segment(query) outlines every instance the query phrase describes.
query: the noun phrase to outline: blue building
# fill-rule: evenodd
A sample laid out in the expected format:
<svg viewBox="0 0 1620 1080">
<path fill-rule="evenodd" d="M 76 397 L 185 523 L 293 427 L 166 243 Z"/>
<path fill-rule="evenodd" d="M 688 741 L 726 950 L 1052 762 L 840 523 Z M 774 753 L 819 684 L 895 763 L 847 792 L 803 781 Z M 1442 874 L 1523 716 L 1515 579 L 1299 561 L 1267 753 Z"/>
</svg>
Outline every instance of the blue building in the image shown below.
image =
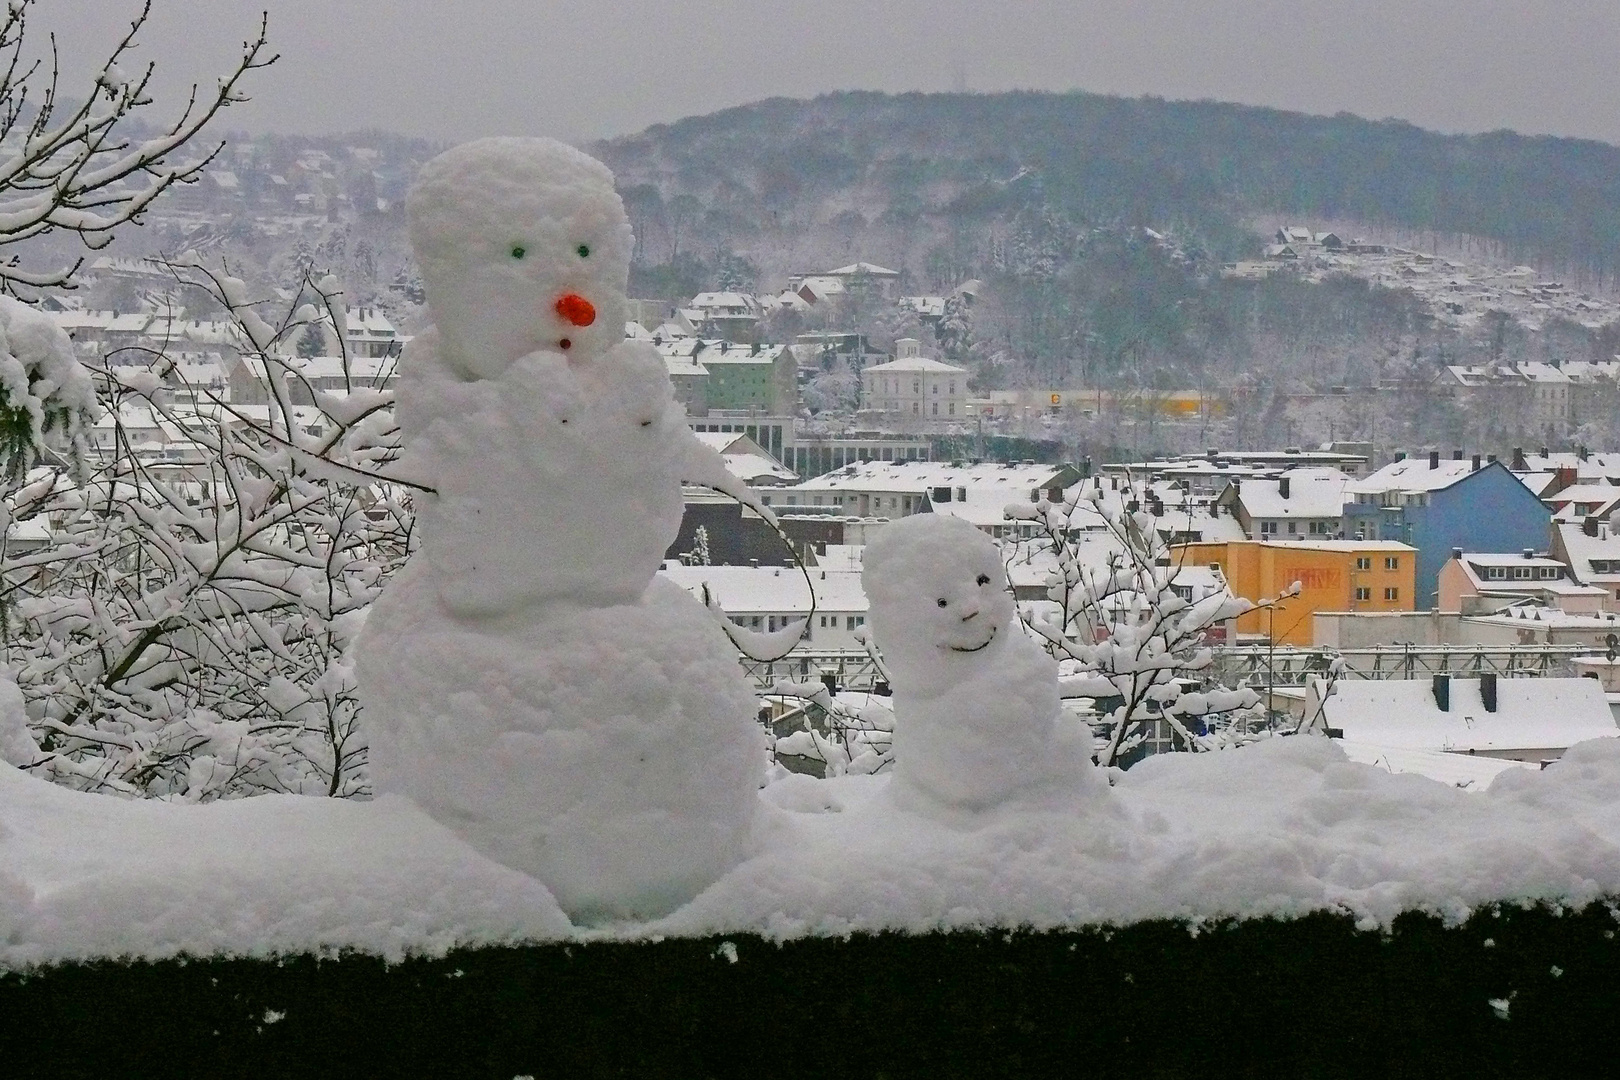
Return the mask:
<svg viewBox="0 0 1620 1080">
<path fill-rule="evenodd" d="M 1481 458 L 1441 460 L 1437 452 L 1423 458 L 1400 459 L 1347 486 L 1343 528 L 1345 538 L 1396 540 L 1416 547 L 1415 608 L 1429 611 L 1436 601 L 1439 572 L 1455 547 L 1472 552 L 1518 553 L 1526 550 L 1545 551 L 1549 542 L 1550 510 L 1501 462 L 1481 463 Z"/>
</svg>

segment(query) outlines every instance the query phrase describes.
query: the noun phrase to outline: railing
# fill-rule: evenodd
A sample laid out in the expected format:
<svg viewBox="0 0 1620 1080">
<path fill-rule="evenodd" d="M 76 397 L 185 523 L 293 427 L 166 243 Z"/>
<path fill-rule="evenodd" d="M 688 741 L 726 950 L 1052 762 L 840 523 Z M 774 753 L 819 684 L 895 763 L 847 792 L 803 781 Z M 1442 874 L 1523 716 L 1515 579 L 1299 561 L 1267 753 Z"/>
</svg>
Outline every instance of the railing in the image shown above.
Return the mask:
<svg viewBox="0 0 1620 1080">
<path fill-rule="evenodd" d="M 870 692 L 881 679 L 869 654 L 862 650 L 795 651 L 782 659 L 768 662 L 742 657 L 744 672 L 760 692 L 768 691 L 778 680 L 818 681 L 828 674 L 834 675 L 839 690 Z"/>
<path fill-rule="evenodd" d="M 1204 674 L 1210 681 L 1231 687 L 1245 681 L 1251 686 L 1301 687 L 1313 676 L 1324 676 L 1334 658 L 1344 660 L 1343 679 L 1426 679 L 1439 672 L 1467 677 L 1490 672 L 1502 677 L 1573 677 L 1572 658 L 1596 652 L 1593 647 L 1577 645 L 1523 645 L 1519 646 L 1390 646 L 1337 650 L 1314 648 L 1243 646 L 1216 649 L 1214 663 Z M 863 692 L 872 690 L 880 678 L 870 657 L 862 650 L 795 651 L 783 659 L 768 663 L 742 658 L 745 673 L 761 693 L 780 680 L 819 681 L 826 673 L 835 676 L 837 688 Z"/>
<path fill-rule="evenodd" d="M 1573 677 L 1572 658 L 1594 652 L 1593 647 L 1578 645 L 1521 645 L 1517 646 L 1384 646 L 1356 649 L 1234 647 L 1217 650 L 1210 674 L 1213 680 L 1229 686 L 1246 679 L 1250 685 L 1301 686 L 1312 676 L 1324 675 L 1333 658 L 1344 660 L 1343 678 L 1380 680 L 1428 678 L 1434 674 L 1476 675 L 1489 672 L 1502 677 Z"/>
</svg>

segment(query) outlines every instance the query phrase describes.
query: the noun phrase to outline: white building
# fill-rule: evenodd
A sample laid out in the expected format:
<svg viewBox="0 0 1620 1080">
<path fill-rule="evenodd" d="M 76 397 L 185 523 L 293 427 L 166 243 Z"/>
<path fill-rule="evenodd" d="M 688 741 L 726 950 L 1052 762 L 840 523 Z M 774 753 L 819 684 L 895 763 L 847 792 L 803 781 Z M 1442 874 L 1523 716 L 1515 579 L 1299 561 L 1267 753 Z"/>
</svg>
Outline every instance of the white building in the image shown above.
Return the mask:
<svg viewBox="0 0 1620 1080">
<path fill-rule="evenodd" d="M 837 507 L 851 516 L 896 518 L 924 511 L 962 517 L 994 536 L 1005 535 L 1007 524 L 1002 510 L 1009 504 L 1062 499 L 1064 491 L 1082 478 L 1073 465 L 1040 465 L 1032 463 L 973 463 L 916 461 L 862 461 L 774 492 L 771 505 L 779 513 L 791 512 L 792 507 Z"/>
<path fill-rule="evenodd" d="M 896 341 L 897 360 L 868 367 L 862 371 L 862 410 L 897 417 L 911 417 L 929 420 L 961 419 L 966 417 L 968 370 L 921 356 L 917 339 L 904 338 Z"/>
<path fill-rule="evenodd" d="M 737 625 L 760 632 L 773 632 L 811 614 L 811 590 L 798 567 L 744 566 L 687 566 L 668 561 L 659 573 L 700 599 L 705 585 L 727 616 Z M 815 601 L 815 612 L 800 649 L 865 651 L 855 635 L 865 627 L 868 607 L 859 569 L 809 568 Z"/>
<path fill-rule="evenodd" d="M 1274 478 L 1253 477 L 1230 483 L 1218 498 L 1217 506 L 1231 511 L 1251 540 L 1320 540 L 1340 536 L 1347 488 L 1352 481 L 1351 477 L 1334 468 L 1299 468 L 1288 470 Z"/>
</svg>

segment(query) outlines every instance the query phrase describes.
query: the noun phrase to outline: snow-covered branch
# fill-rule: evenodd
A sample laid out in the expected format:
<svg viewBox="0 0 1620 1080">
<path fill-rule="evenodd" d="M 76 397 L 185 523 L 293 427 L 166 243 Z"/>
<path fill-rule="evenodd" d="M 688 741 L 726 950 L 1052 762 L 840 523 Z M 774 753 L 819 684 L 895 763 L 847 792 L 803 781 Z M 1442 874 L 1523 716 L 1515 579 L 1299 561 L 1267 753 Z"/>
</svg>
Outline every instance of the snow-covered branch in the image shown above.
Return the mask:
<svg viewBox="0 0 1620 1080">
<path fill-rule="evenodd" d="M 407 492 L 368 471 L 398 448 L 388 391 L 322 395 L 315 406 L 294 406 L 284 384 L 267 419 L 200 389 L 194 406 L 178 407 L 170 397 L 181 372 L 158 352 L 144 368 L 109 367 L 100 387 L 114 435 L 95 467 L 80 481 L 61 470 L 40 469 L 6 499 L 7 514 L 44 529 L 45 545 L 23 553 L 0 548 L 0 598 L 9 617 L 3 655 L 24 694 L 39 756 L 25 766 L 65 784 L 120 793 L 204 799 L 277 791 L 344 796 L 369 790 L 351 652 L 367 608 L 411 548 L 414 517 Z M 307 303 L 269 321 L 245 300 L 242 283 L 218 270 L 192 280 L 213 288 L 246 340 L 270 347 L 309 322 L 330 319 L 330 310 Z M 138 445 L 126 422 L 140 417 L 156 424 L 183 460 Z M 309 274 L 304 288 L 334 294 L 331 279 Z"/>
<path fill-rule="evenodd" d="M 1098 761 L 1109 766 L 1142 742 L 1150 724 L 1163 721 L 1187 749 L 1210 749 L 1225 742 L 1211 731 L 1209 720 L 1257 706 L 1258 696 L 1251 688 L 1204 688 L 1200 674 L 1211 665 L 1210 632 L 1223 623 L 1276 600 L 1256 604 L 1234 596 L 1223 586 L 1196 597 L 1191 586 L 1176 584 L 1183 569 L 1152 515 L 1135 512 L 1123 498 L 1107 499 L 1100 487 L 1079 485 L 1062 502 L 1043 501 L 1007 506 L 1006 517 L 1034 524 L 1033 535 L 1015 542 L 1009 557 L 1014 561 L 1039 555 L 1053 564 L 1046 580 L 1048 605 L 1023 611 L 1026 624 L 1062 667 L 1062 695 L 1115 703 L 1107 716 L 1108 736 Z M 1100 560 L 1085 558 L 1092 548 L 1104 552 Z M 1101 540 L 1100 545 L 1081 544 L 1085 536 Z"/>
<path fill-rule="evenodd" d="M 106 246 L 117 227 L 140 220 L 141 213 L 174 184 L 194 183 L 221 147 L 179 158 L 223 107 L 248 100 L 241 86 L 251 72 L 270 66 L 278 57 L 269 53 L 266 16 L 261 16 L 255 37 L 245 42 L 237 65 L 206 92 L 194 84 L 186 107 L 172 122 L 141 138 L 127 133 L 139 115 L 154 102 L 148 91 L 155 69 L 151 62 L 129 73 L 125 70 L 151 12 L 151 0 L 145 1 L 77 104 L 69 104 L 61 97 L 53 37 L 49 69 L 40 59 L 30 59 L 26 42 L 29 18 L 38 0 L 10 0 L 0 20 L 0 230 L 0 247 L 59 230 L 75 231 L 92 251 Z M 67 285 L 82 263 L 43 269 L 26 269 L 15 259 L 0 260 L 0 289 Z"/>
</svg>

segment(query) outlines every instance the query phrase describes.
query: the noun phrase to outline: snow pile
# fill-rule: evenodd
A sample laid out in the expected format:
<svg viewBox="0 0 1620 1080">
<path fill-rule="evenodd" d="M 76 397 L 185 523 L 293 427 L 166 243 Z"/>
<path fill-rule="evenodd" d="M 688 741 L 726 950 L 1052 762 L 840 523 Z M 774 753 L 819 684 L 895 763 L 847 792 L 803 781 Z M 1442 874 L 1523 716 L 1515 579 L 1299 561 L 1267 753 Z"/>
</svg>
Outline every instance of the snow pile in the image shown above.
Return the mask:
<svg viewBox="0 0 1620 1080">
<path fill-rule="evenodd" d="M 404 794 L 490 857 L 543 881 L 578 922 L 663 914 L 689 899 L 748 854 L 765 758 L 755 701 L 719 621 L 679 588 L 653 577 L 681 524 L 684 480 L 747 493 L 719 456 L 689 431 L 658 352 L 646 341 L 622 341 L 630 245 L 628 220 L 605 167 L 565 145 L 546 139 L 486 139 L 455 148 L 425 166 L 406 203 L 434 328 L 414 339 L 402 358 L 397 413 L 407 446 L 402 475 L 427 489 L 416 495 L 422 548 L 372 607 L 358 650 L 375 790 Z"/>
<path fill-rule="evenodd" d="M 157 959 L 180 954 L 254 956 L 353 949 L 394 957 L 417 953 L 440 954 L 452 947 L 551 938 L 570 933 L 568 921 L 546 890 L 531 879 L 486 860 L 403 799 L 388 797 L 365 803 L 277 794 L 202 805 L 130 799 L 72 791 L 0 765 L 0 964 L 10 967 L 45 961 L 127 956 Z"/>
<path fill-rule="evenodd" d="M 893 684 L 895 798 L 982 810 L 1016 799 L 1084 794 L 1102 787 L 1101 774 L 1092 766 L 1090 730 L 1062 723 L 1056 662 L 1022 632 L 997 546 L 982 532 L 960 519 L 918 514 L 887 526 L 865 553 L 862 583 L 869 598 L 872 628 Z"/>
<path fill-rule="evenodd" d="M 1421 908 L 1459 919 L 1474 907 L 1502 900 L 1587 901 L 1620 890 L 1620 816 L 1599 810 L 1620 781 L 1620 755 L 1575 759 L 1591 772 L 1579 783 L 1535 790 L 1546 806 L 1519 790 L 1511 798 L 1467 793 L 1427 779 L 1353 763 L 1330 740 L 1306 736 L 1268 740 L 1237 750 L 1152 757 L 1124 774 L 1119 785 L 1077 813 L 1008 808 L 948 818 L 899 806 L 885 776 L 828 780 L 821 813 L 803 778 L 786 779 L 790 792 L 767 800 L 802 812 L 776 814 L 768 851 L 738 868 L 683 909 L 644 929 L 647 933 L 698 934 L 756 931 L 776 936 L 1024 925 L 1042 928 L 1167 918 L 1291 916 L 1325 908 L 1351 912 L 1367 927 L 1386 925 L 1404 910 Z M 1533 782 L 1557 773 L 1558 765 L 1543 774 L 1515 771 Z"/>
</svg>

